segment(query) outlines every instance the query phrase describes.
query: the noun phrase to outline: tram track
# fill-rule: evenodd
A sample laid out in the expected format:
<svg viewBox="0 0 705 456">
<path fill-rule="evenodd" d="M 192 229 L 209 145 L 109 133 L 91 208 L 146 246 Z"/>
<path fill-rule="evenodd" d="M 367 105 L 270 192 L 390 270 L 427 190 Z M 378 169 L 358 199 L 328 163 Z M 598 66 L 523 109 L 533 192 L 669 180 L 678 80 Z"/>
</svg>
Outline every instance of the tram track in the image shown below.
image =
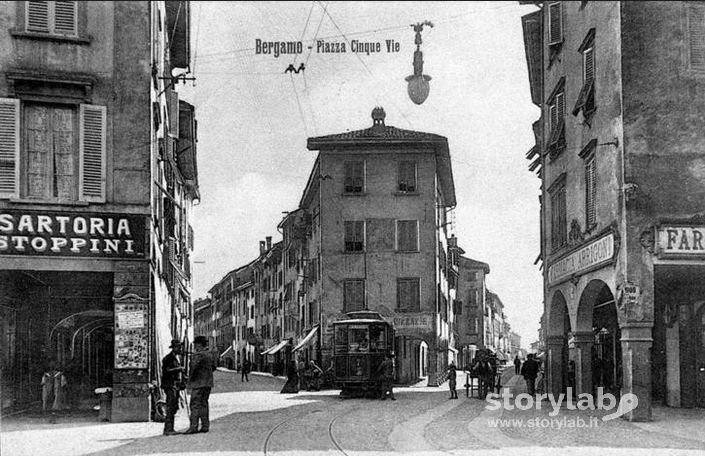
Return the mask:
<svg viewBox="0 0 705 456">
<path fill-rule="evenodd" d="M 311 415 L 311 414 L 324 411 L 320 409 L 298 414 L 281 421 L 271 428 L 264 439 L 262 450 L 264 456 L 268 456 L 272 454 L 272 450 L 270 448 L 270 443 L 277 430 L 281 428 L 283 425 L 288 424 L 299 418 Z M 341 445 L 335 435 L 334 429 L 336 421 L 340 418 L 360 408 L 360 406 L 357 406 L 335 416 L 328 422 L 327 429 L 327 435 L 330 442 L 339 453 L 345 456 L 350 456 Z"/>
</svg>

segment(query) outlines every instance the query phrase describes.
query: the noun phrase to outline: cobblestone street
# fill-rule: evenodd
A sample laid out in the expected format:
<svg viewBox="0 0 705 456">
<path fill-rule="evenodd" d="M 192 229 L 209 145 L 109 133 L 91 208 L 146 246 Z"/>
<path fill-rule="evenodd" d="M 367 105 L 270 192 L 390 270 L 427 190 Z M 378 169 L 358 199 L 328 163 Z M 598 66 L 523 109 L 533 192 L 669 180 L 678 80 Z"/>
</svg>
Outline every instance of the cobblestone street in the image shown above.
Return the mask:
<svg viewBox="0 0 705 456">
<path fill-rule="evenodd" d="M 5 455 L 36 455 L 50 451 L 52 455 L 230 454 L 234 455 L 289 454 L 440 454 L 476 454 L 477 449 L 486 453 L 509 454 L 556 454 L 619 453 L 629 448 L 629 454 L 647 454 L 668 449 L 669 454 L 705 453 L 705 438 L 700 430 L 705 422 L 705 413 L 657 409 L 653 423 L 632 423 L 619 419 L 600 423 L 598 427 L 582 429 L 533 428 L 517 426 L 517 420 L 547 419 L 550 408 L 539 411 L 506 411 L 501 413 L 485 410 L 486 402 L 466 397 L 461 390 L 457 401 L 448 400 L 446 385 L 439 388 L 418 387 L 396 388 L 396 402 L 361 399 L 341 400 L 337 391 L 303 392 L 293 395 L 279 394 L 283 379 L 255 373 L 244 384 L 237 373 L 220 370 L 216 374 L 216 386 L 211 399 L 211 433 L 186 436 L 162 437 L 162 423 L 98 423 L 76 418 L 60 418 L 56 424 L 48 424 L 46 420 L 19 416 L 4 420 L 2 424 L 2 448 Z M 504 383 L 516 394 L 524 390 L 524 382 L 507 373 Z M 562 410 L 554 419 L 590 419 L 587 412 Z M 493 428 L 488 424 L 491 419 L 513 420 L 511 425 Z M 177 429 L 182 430 L 188 426 L 182 411 L 177 420 Z"/>
</svg>

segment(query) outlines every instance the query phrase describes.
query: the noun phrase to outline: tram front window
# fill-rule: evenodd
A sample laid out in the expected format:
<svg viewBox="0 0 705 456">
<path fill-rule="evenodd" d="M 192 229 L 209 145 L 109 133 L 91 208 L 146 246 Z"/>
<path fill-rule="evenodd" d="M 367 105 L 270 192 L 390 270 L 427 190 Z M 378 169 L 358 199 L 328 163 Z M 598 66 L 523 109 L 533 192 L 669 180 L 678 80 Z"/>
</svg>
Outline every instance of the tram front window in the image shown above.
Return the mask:
<svg viewBox="0 0 705 456">
<path fill-rule="evenodd" d="M 385 330 L 384 326 L 378 325 L 373 325 L 370 329 L 370 351 L 374 351 L 381 352 L 385 350 Z"/>
<path fill-rule="evenodd" d="M 367 326 L 350 326 L 350 352 L 365 352 L 369 351 L 369 332 Z"/>
</svg>

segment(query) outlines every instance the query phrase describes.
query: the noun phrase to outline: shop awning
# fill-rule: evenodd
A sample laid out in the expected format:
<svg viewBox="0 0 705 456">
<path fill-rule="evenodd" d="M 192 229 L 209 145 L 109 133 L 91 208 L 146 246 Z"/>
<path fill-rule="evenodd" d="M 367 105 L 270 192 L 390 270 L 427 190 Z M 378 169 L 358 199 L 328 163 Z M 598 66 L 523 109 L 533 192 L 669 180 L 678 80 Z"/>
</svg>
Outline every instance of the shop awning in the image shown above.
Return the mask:
<svg viewBox="0 0 705 456">
<path fill-rule="evenodd" d="M 233 350 L 232 346 L 229 346 L 224 352 L 220 354 L 220 357 L 223 357 L 227 355 L 228 353 L 233 352 Z"/>
<path fill-rule="evenodd" d="M 293 350 L 294 352 L 299 350 L 300 349 L 310 341 L 318 330 L 320 326 L 315 326 L 296 346 Z"/>
<path fill-rule="evenodd" d="M 263 355 L 273 355 L 275 354 L 283 348 L 288 342 L 288 340 L 283 340 L 261 353 Z"/>
<path fill-rule="evenodd" d="M 455 348 L 450 346 L 449 345 L 448 350 L 456 354 L 458 353 L 458 350 Z"/>
</svg>

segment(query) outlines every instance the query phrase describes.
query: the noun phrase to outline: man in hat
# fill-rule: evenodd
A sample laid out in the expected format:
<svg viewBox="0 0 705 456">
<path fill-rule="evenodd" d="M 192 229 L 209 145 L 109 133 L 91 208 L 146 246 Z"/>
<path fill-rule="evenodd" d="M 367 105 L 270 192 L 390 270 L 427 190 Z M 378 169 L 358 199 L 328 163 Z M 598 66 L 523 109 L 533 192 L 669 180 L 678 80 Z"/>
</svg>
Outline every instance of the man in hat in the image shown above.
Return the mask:
<svg viewBox="0 0 705 456">
<path fill-rule="evenodd" d="M 381 400 L 385 400 L 388 393 L 391 399 L 392 400 L 396 400 L 393 392 L 393 383 L 395 366 L 393 360 L 394 356 L 394 352 L 388 352 L 385 358 L 379 366 L 377 373 L 381 376 Z"/>
<path fill-rule="evenodd" d="M 191 412 L 189 429 L 184 434 L 193 434 L 198 432 L 205 433 L 209 431 L 209 410 L 208 402 L 210 393 L 213 386 L 213 372 L 216 367 L 212 354 L 208 350 L 208 341 L 206 337 L 202 336 L 198 336 L 194 338 L 194 353 L 191 359 L 191 371 L 189 377 L 188 387 L 191 391 L 191 400 L 190 404 Z M 199 431 L 199 418 L 201 426 Z"/>
<path fill-rule="evenodd" d="M 179 407 L 179 393 L 183 388 L 183 383 L 182 376 L 184 369 L 181 359 L 182 351 L 182 344 L 178 339 L 173 339 L 169 347 L 172 350 L 162 359 L 162 366 L 161 387 L 164 391 L 166 396 L 166 411 L 165 424 L 163 434 L 168 436 L 177 434 L 174 429 L 175 416 Z"/>
</svg>

